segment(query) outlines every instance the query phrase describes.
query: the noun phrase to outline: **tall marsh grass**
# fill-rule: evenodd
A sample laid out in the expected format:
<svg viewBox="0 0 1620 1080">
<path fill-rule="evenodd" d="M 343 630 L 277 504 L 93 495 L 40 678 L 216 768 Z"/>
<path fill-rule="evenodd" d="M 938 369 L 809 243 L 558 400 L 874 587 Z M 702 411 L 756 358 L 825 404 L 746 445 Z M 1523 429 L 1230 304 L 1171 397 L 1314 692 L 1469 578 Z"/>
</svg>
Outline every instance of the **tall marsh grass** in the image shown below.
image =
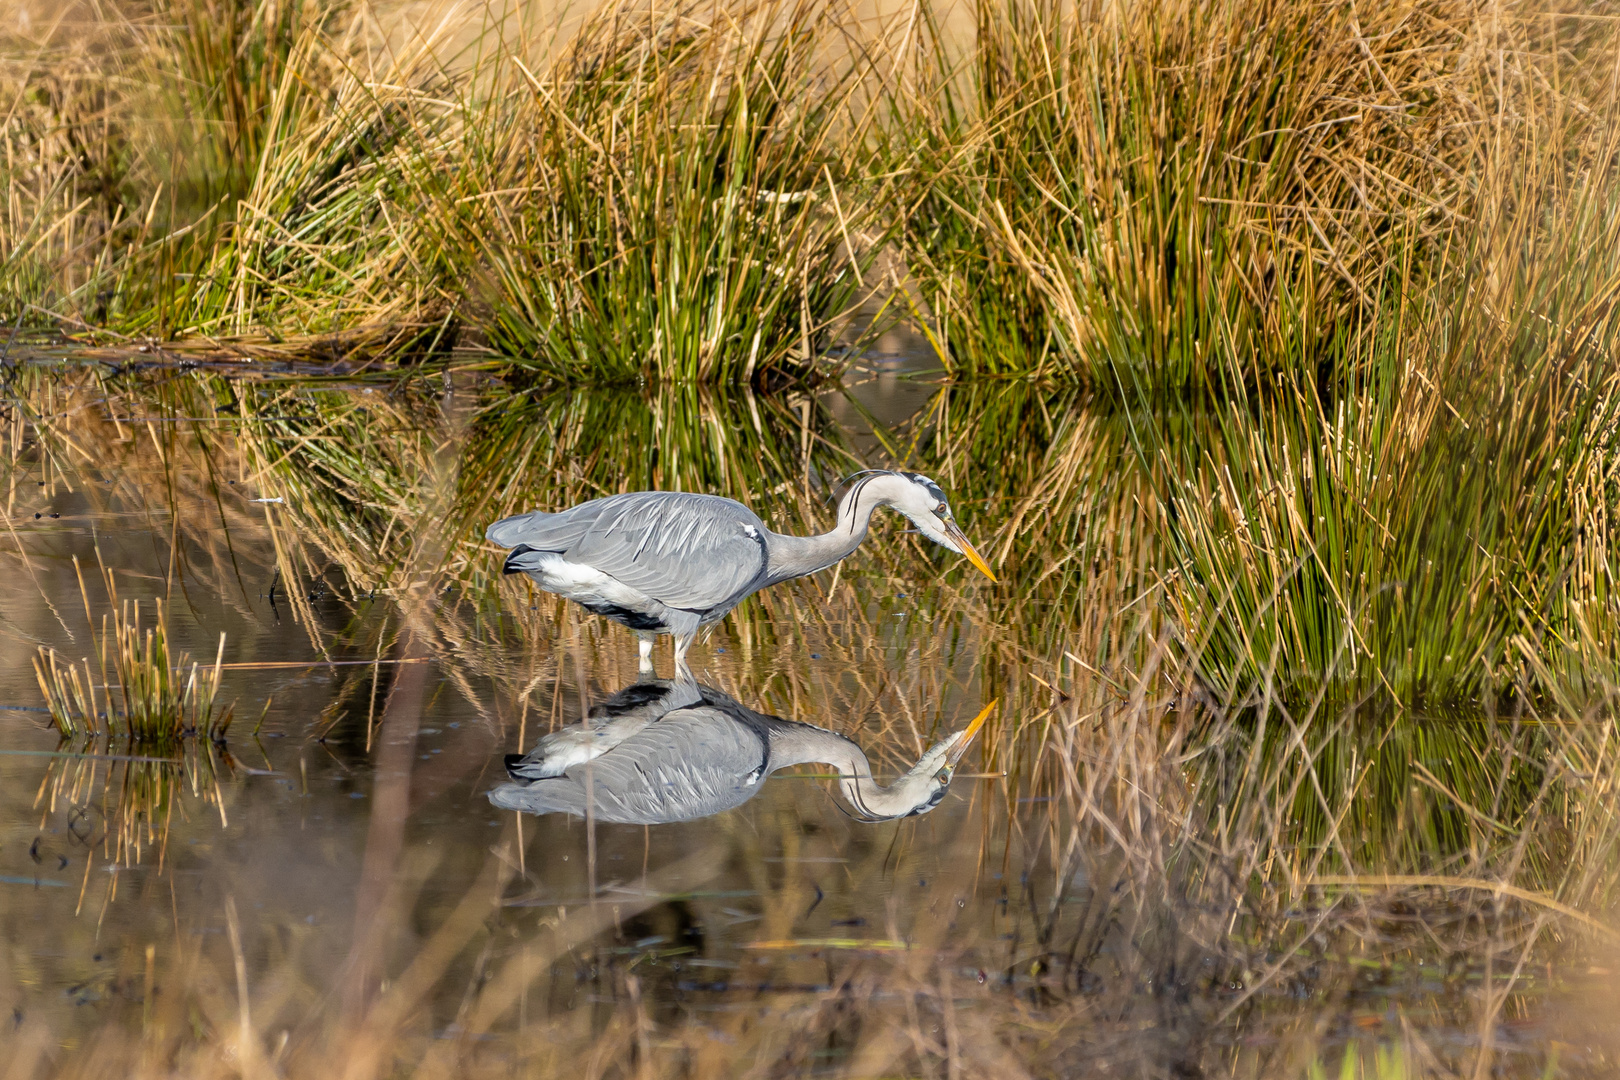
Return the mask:
<svg viewBox="0 0 1620 1080">
<path fill-rule="evenodd" d="M 875 183 L 862 139 L 871 117 L 861 113 L 863 81 L 870 75 L 859 53 L 839 63 L 825 53 L 841 24 L 823 5 L 797 2 L 720 6 L 690 2 L 644 11 L 638 4 L 607 4 L 571 37 L 558 60 L 535 74 L 511 56 L 501 98 L 471 108 L 464 150 L 474 188 L 456 187 L 464 240 L 489 309 L 481 322 L 489 343 L 519 367 L 553 379 L 757 382 L 771 375 L 816 375 L 827 347 L 852 314 L 884 232 L 887 184 Z"/>
<path fill-rule="evenodd" d="M 153 5 L 103 5 L 36 22 L 20 18 L 0 34 L 0 98 L 6 105 L 0 126 L 0 176 L 7 189 L 5 228 L 0 228 L 0 303 L 10 316 L 75 331 L 110 330 L 112 339 L 141 332 L 169 336 L 196 329 L 166 317 L 218 245 L 227 244 L 241 197 L 248 193 L 262 157 L 290 128 L 317 122 L 319 101 L 298 91 L 317 67 L 310 49 L 326 25 L 340 22 L 348 4 L 305 0 L 161 0 Z M 332 64 L 316 80 L 330 82 Z"/>
<path fill-rule="evenodd" d="M 130 304 L 121 332 L 165 337 L 329 343 L 328 353 L 380 352 L 395 360 L 416 346 L 444 344 L 458 298 L 445 292 L 441 252 L 422 226 L 422 193 L 417 186 L 422 163 L 444 142 L 445 109 L 431 97 L 432 73 L 419 50 L 398 55 L 386 70 L 364 73 L 342 69 L 323 85 L 311 86 L 298 74 L 289 74 L 272 101 L 264 145 L 234 201 L 229 223 L 219 226 L 187 276 L 156 303 Z M 183 236 L 172 253 L 159 249 L 131 273 L 161 278 L 170 260 L 182 262 L 197 245 Z M 311 68 L 332 45 L 310 34 L 290 60 Z"/>
<path fill-rule="evenodd" d="M 0 248 L 0 315 L 116 341 L 137 337 L 265 344 L 322 355 L 449 347 L 463 324 L 528 379 L 620 381 L 647 378 L 758 383 L 827 373 L 824 356 L 876 283 L 868 273 L 894 223 L 865 135 L 877 116 L 869 91 L 873 57 L 839 42 L 842 21 L 812 4 L 604 5 L 559 43 L 486 10 L 482 38 L 466 51 L 453 40 L 468 11 L 386 48 L 362 9 L 311 0 L 170 0 L 159 13 L 102 11 L 97 42 L 73 53 L 69 90 L 27 62 L 28 41 L 11 42 L 3 157 L 11 218 Z"/>
<path fill-rule="evenodd" d="M 1334 337 L 1373 311 L 1402 267 L 1433 268 L 1480 226 L 1479 215 L 1502 197 L 1505 138 L 1526 130 L 1558 142 L 1572 171 L 1600 167 L 1558 128 L 1602 128 L 1614 120 L 1610 32 L 1530 8 L 1431 0 L 1377 6 L 1151 0 L 1126 6 L 1041 0 L 978 0 L 975 37 L 960 43 L 938 27 L 918 64 L 918 89 L 900 108 L 922 182 L 904 234 L 908 265 L 937 326 L 942 357 L 954 372 L 1058 375 L 1105 388 L 1245 392 L 1280 371 L 1306 378 L 1331 362 Z"/>
<path fill-rule="evenodd" d="M 610 2 L 566 26 L 523 10 L 474 5 L 407 28 L 344 0 L 164 0 L 157 10 L 104 6 L 77 38 L 48 31 L 0 41 L 7 227 L 0 239 L 0 314 L 113 340 L 135 335 L 260 342 L 331 358 L 360 347 L 401 357 L 472 343 L 530 381 L 698 380 L 764 384 L 836 370 L 826 357 L 862 298 L 912 296 L 951 372 L 1049 376 L 1127 393 L 1185 390 L 1250 394 L 1281 372 L 1307 380 L 1347 359 L 1338 343 L 1387 311 L 1398 288 L 1444 289 L 1460 272 L 1453 258 L 1509 198 L 1515 148 L 1543 141 L 1562 155 L 1544 177 L 1601 172 L 1589 135 L 1615 123 L 1612 24 L 1520 3 L 1414 0 L 1379 6 L 1145 0 L 1125 6 L 1053 0 L 975 0 L 971 29 L 934 3 L 874 21 L 797 0 L 716 0 L 648 8 Z M 900 256 L 894 277 L 875 272 L 884 251 Z"/>
<path fill-rule="evenodd" d="M 1492 198 L 1476 197 L 1475 227 L 1448 255 L 1447 279 L 1435 286 L 1410 262 L 1358 333 L 1338 344 L 1334 378 L 1291 377 L 1255 402 L 1226 402 L 1206 412 L 1175 408 L 1136 429 L 1159 481 L 1175 553 L 1169 599 L 1212 683 L 1228 695 L 1273 665 L 1308 695 L 1328 686 L 1381 691 L 1400 700 L 1465 703 L 1503 693 L 1532 674 L 1533 658 L 1543 657 L 1579 695 L 1602 692 L 1612 670 L 1616 620 L 1613 544 L 1616 352 L 1620 344 L 1620 204 L 1613 179 L 1620 164 L 1620 127 L 1610 126 L 1581 148 L 1586 167 L 1572 173 L 1557 134 L 1533 130 L 1510 136 Z"/>
</svg>

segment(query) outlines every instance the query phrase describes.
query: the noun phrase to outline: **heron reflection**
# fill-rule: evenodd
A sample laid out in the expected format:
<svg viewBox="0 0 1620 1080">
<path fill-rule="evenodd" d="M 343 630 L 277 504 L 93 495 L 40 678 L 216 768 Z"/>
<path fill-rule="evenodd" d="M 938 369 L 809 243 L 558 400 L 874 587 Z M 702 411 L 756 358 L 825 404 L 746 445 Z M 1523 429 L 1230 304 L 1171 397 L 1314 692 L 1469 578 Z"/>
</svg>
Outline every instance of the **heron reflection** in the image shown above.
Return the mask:
<svg viewBox="0 0 1620 1080">
<path fill-rule="evenodd" d="M 718 690 L 687 680 L 647 680 L 625 688 L 591 710 L 585 721 L 550 734 L 528 755 L 508 755 L 505 766 L 512 782 L 499 785 L 488 796 L 497 807 L 537 814 L 562 812 L 613 824 L 660 824 L 701 818 L 738 806 L 754 796 L 772 771 L 809 762 L 831 765 L 839 774 L 838 791 L 858 818 L 875 821 L 927 813 L 943 799 L 954 770 L 995 704 L 987 707 L 965 728 L 931 747 L 912 768 L 888 786 L 875 782 L 866 754 L 850 739 L 819 727 L 755 712 Z"/>
</svg>

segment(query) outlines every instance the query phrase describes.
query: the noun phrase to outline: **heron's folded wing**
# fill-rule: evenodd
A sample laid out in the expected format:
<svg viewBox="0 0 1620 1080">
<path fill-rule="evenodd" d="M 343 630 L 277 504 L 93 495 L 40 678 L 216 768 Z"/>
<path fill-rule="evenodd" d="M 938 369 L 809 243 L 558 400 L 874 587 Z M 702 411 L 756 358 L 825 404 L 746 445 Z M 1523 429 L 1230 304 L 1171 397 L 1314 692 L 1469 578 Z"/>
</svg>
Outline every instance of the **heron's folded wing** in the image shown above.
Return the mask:
<svg viewBox="0 0 1620 1080">
<path fill-rule="evenodd" d="M 490 800 L 500 807 L 534 813 L 565 812 L 584 817 L 588 799 L 598 820 L 611 823 L 654 824 L 694 819 L 735 807 L 758 792 L 768 754 L 761 736 L 748 726 L 712 708 L 695 708 L 674 711 L 592 762 L 569 768 L 563 777 L 541 780 L 524 787 L 504 783 L 490 792 Z"/>
<path fill-rule="evenodd" d="M 562 554 L 567 559 L 593 567 L 671 607 L 703 611 L 733 600 L 764 571 L 766 560 L 762 522 L 747 508 L 729 499 L 691 493 L 640 493 L 607 500 L 588 530 Z"/>
<path fill-rule="evenodd" d="M 765 569 L 764 526 L 753 512 L 736 501 L 696 493 L 644 492 L 604 497 L 557 513 L 538 512 L 506 518 L 488 527 L 486 538 L 502 546 L 558 553 L 571 562 L 595 568 L 668 606 L 703 611 L 733 599 Z"/>
<path fill-rule="evenodd" d="M 488 793 L 489 801 L 498 808 L 539 815 L 559 812 L 584 817 L 586 812 L 584 792 L 578 785 L 564 778 L 550 778 L 525 784 L 513 783 L 500 783 Z"/>
<path fill-rule="evenodd" d="M 506 548 L 515 548 L 521 545 L 544 551 L 564 552 L 588 532 L 606 500 L 595 500 L 557 513 L 538 511 L 507 517 L 488 526 L 485 535 L 487 540 Z"/>
</svg>

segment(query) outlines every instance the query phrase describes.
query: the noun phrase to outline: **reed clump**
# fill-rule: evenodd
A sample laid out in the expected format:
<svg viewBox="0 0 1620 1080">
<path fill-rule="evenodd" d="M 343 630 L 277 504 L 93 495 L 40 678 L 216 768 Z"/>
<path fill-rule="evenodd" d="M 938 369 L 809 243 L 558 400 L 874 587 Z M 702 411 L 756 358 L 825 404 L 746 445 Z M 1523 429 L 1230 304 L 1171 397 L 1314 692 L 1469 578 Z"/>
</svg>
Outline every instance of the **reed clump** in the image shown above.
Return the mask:
<svg viewBox="0 0 1620 1080">
<path fill-rule="evenodd" d="M 525 371 L 560 381 L 664 380 L 745 383 L 821 374 L 823 354 L 851 313 L 882 237 L 885 185 L 868 183 L 859 95 L 870 64 L 828 61 L 825 45 L 839 25 L 823 6 L 795 1 L 714 6 L 695 2 L 655 8 L 609 3 L 590 15 L 553 62 L 532 72 L 518 55 L 503 58 L 500 97 L 468 107 L 464 152 L 470 187 L 457 187 L 458 241 L 474 259 L 480 327 L 491 346 Z"/>
<path fill-rule="evenodd" d="M 1606 692 L 1620 607 L 1612 588 L 1616 496 L 1610 473 L 1617 419 L 1614 357 L 1620 345 L 1620 188 L 1620 128 L 1609 127 L 1571 147 L 1554 130 L 1504 134 L 1503 162 L 1489 201 L 1478 197 L 1471 237 L 1459 241 L 1439 284 L 1412 260 L 1364 325 L 1340 346 L 1332 377 L 1291 377 L 1254 403 L 1228 402 L 1207 411 L 1171 408 L 1136 428 L 1147 466 L 1156 471 L 1172 554 L 1167 598 L 1206 677 L 1228 702 L 1275 670 L 1289 695 L 1376 692 L 1404 703 L 1465 704 L 1493 698 L 1549 674 L 1576 700 Z M 1587 163 L 1579 173 L 1564 168 L 1573 156 Z"/>
<path fill-rule="evenodd" d="M 1496 196 L 1502 162 L 1477 130 L 1525 126 L 1546 137 L 1559 125 L 1602 127 L 1614 113 L 1607 79 L 1612 33 L 1530 8 L 1428 0 L 1378 6 L 1154 0 L 1126 5 L 1048 0 L 979 0 L 974 37 L 957 50 L 940 27 L 919 68 L 917 91 L 901 110 L 922 182 L 906 223 L 905 248 L 912 277 L 934 316 L 942 358 L 954 372 L 1057 375 L 1112 390 L 1252 391 L 1279 370 L 1307 378 L 1332 361 L 1333 338 L 1376 307 L 1397 267 L 1438 264 Z M 1572 170 L 1590 166 L 1577 152 L 1565 161 Z"/>
<path fill-rule="evenodd" d="M 64 737 L 119 736 L 136 743 L 161 743 L 202 736 L 221 742 L 233 718 L 234 707 L 217 701 L 226 635 L 221 634 L 218 653 L 211 668 L 192 661 L 188 652 L 172 649 L 162 601 L 154 599 L 152 623 L 144 626 L 139 600 L 119 601 L 109 574 L 105 580 L 112 608 L 103 618 L 96 637 L 96 669 L 87 656 L 76 664 L 63 661 L 54 649 L 41 645 L 34 660 L 35 673 L 54 722 Z M 101 698 L 96 693 L 98 685 L 104 688 Z"/>
</svg>

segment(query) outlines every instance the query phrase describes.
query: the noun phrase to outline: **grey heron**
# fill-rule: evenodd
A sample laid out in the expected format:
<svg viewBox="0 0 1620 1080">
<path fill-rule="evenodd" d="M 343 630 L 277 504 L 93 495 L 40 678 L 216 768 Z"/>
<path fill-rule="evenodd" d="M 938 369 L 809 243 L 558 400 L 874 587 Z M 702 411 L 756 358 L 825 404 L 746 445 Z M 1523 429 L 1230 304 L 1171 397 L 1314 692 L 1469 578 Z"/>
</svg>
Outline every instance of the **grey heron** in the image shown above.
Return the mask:
<svg viewBox="0 0 1620 1080">
<path fill-rule="evenodd" d="M 796 764 L 825 763 L 838 771 L 840 793 L 861 820 L 876 821 L 928 813 L 942 800 L 956 765 L 985 722 L 993 702 L 965 728 L 931 747 L 911 769 L 887 786 L 875 782 L 866 754 L 850 739 L 821 727 L 754 712 L 720 691 L 687 680 L 645 681 L 626 688 L 592 711 L 585 721 L 550 734 L 528 755 L 508 755 L 505 765 L 511 780 L 488 793 L 494 806 L 535 814 L 561 812 L 614 824 L 660 824 L 696 819 L 739 806 L 758 793 L 770 772 Z"/>
<path fill-rule="evenodd" d="M 941 488 L 919 473 L 875 470 L 858 476 L 839 501 L 834 529 L 816 536 L 802 537 L 773 532 L 747 506 L 727 498 L 687 492 L 635 492 L 599 498 L 555 513 L 536 511 L 506 518 L 487 527 L 486 539 L 509 550 L 502 572 L 528 574 L 539 587 L 625 625 L 638 634 L 641 671 L 650 671 L 653 644 L 657 634 L 673 635 L 676 665 L 684 667 L 686 651 L 699 629 L 719 620 L 756 590 L 832 566 L 853 552 L 864 538 L 875 509 L 889 505 L 911 520 L 925 537 L 965 557 L 994 582 L 994 574 L 957 525 Z"/>
</svg>

